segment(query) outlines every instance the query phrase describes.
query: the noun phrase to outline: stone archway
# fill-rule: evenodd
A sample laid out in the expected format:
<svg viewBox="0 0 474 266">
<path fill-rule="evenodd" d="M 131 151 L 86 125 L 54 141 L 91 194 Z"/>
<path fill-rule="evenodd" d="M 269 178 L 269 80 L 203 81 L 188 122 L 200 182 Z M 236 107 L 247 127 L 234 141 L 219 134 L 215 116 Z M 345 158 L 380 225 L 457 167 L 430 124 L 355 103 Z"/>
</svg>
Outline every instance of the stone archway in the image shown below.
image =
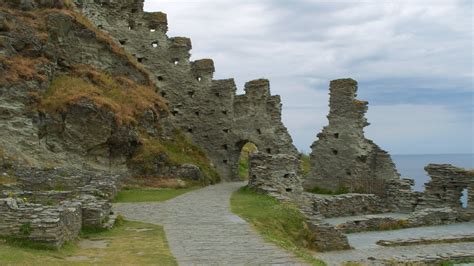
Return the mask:
<svg viewBox="0 0 474 266">
<path fill-rule="evenodd" d="M 238 150 L 241 145 L 240 151 L 239 160 L 238 158 L 236 169 L 234 170 L 236 173 L 236 179 L 243 180 L 248 180 L 249 176 L 249 158 L 251 154 L 258 152 L 258 148 L 256 144 L 250 141 L 247 141 L 246 143 L 242 145 L 243 142 L 237 142 L 236 146 Z"/>
</svg>

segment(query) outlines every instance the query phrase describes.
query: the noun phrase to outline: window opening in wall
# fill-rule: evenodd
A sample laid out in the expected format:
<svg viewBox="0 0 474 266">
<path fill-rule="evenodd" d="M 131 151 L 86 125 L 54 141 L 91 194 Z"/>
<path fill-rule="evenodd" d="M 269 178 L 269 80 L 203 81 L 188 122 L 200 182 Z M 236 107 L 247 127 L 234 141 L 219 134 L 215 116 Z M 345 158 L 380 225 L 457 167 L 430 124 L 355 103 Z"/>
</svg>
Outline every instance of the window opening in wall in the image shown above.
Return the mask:
<svg viewBox="0 0 474 266">
<path fill-rule="evenodd" d="M 175 115 L 179 114 L 179 112 L 175 110 L 174 110 L 171 112 L 173 116 L 177 116 Z"/>
<path fill-rule="evenodd" d="M 166 97 L 167 93 L 166 95 L 166 92 L 161 92 L 161 96 L 164 97 Z"/>
<path fill-rule="evenodd" d="M 261 135 L 262 133 L 261 129 L 257 129 L 257 133 Z"/>
<path fill-rule="evenodd" d="M 157 30 L 154 28 L 152 28 L 151 27 L 150 32 L 155 32 Z"/>
<path fill-rule="evenodd" d="M 225 133 L 229 133 L 229 129 L 223 129 L 224 134 Z"/>
<path fill-rule="evenodd" d="M 99 25 L 97 26 L 99 29 L 103 29 L 103 25 Z"/>
<path fill-rule="evenodd" d="M 157 77 L 158 81 L 162 81 L 165 79 L 161 76 L 159 76 Z"/>
<path fill-rule="evenodd" d="M 197 81 L 200 82 L 202 81 L 202 77 L 197 77 Z"/>
<path fill-rule="evenodd" d="M 223 163 L 226 164 L 228 163 L 228 160 L 223 160 Z"/>
<path fill-rule="evenodd" d="M 124 45 L 126 42 L 126 40 L 124 39 L 120 40 L 119 39 L 119 43 L 122 45 Z"/>
<path fill-rule="evenodd" d="M 196 111 L 195 114 L 196 116 L 200 116 L 200 112 Z"/>
<path fill-rule="evenodd" d="M 228 150 L 228 146 L 229 145 L 225 144 L 223 146 L 222 144 L 222 148 L 225 150 Z"/>
<path fill-rule="evenodd" d="M 193 133 L 193 129 L 192 128 L 188 128 L 188 130 L 186 130 L 190 133 Z"/>
<path fill-rule="evenodd" d="M 136 8 L 132 8 L 131 12 L 134 13 L 135 13 L 139 10 Z"/>
<path fill-rule="evenodd" d="M 138 60 L 137 61 L 140 63 L 144 62 L 145 58 L 141 57 L 140 57 L 136 59 Z"/>
<path fill-rule="evenodd" d="M 154 41 L 153 43 L 152 41 L 152 46 L 153 48 L 157 48 L 158 46 L 158 41 Z"/>
<path fill-rule="evenodd" d="M 286 174 L 285 173 L 284 178 L 286 178 L 286 179 L 290 177 L 290 174 Z"/>
<path fill-rule="evenodd" d="M 335 138 L 339 138 L 339 133 L 335 133 L 334 136 Z"/>
<path fill-rule="evenodd" d="M 286 188 L 286 192 L 291 192 L 292 190 L 292 188 Z"/>
<path fill-rule="evenodd" d="M 226 110 L 225 110 L 221 112 L 225 115 L 227 115 L 228 111 Z"/>
<path fill-rule="evenodd" d="M 349 176 L 351 176 L 352 175 L 350 170 L 346 170 L 346 174 Z"/>
<path fill-rule="evenodd" d="M 468 196 L 469 192 L 467 188 L 466 188 L 464 189 L 463 189 L 461 198 L 460 199 L 462 208 L 467 208 L 469 204 L 473 204 L 468 202 L 469 198 Z"/>
<path fill-rule="evenodd" d="M 179 63 L 179 59 L 173 59 L 172 62 L 174 65 L 178 65 Z"/>
<path fill-rule="evenodd" d="M 334 155 L 338 155 L 338 150 L 334 149 L 332 149 L 332 151 Z"/>
<path fill-rule="evenodd" d="M 188 94 L 191 98 L 193 98 L 195 93 L 194 91 L 189 91 Z"/>
<path fill-rule="evenodd" d="M 271 150 L 272 152 L 271 148 L 267 148 L 266 151 L 267 153 L 271 154 Z"/>
<path fill-rule="evenodd" d="M 257 152 L 258 151 L 257 147 L 254 143 L 245 141 L 244 141 L 237 143 L 237 148 L 241 147 L 242 144 L 244 144 L 241 149 L 238 164 L 238 175 L 241 180 L 248 180 L 249 176 L 249 159 L 250 155 Z"/>
<path fill-rule="evenodd" d="M 220 97 L 220 93 L 216 92 L 215 95 L 216 97 Z"/>
</svg>

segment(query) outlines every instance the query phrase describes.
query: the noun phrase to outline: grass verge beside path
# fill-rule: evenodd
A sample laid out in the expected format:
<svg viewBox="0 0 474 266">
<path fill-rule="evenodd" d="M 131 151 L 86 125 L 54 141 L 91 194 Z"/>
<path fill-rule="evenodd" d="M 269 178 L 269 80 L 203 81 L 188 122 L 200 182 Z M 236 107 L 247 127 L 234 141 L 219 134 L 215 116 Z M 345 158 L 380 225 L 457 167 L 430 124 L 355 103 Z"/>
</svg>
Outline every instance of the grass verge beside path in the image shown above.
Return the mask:
<svg viewBox="0 0 474 266">
<path fill-rule="evenodd" d="M 189 192 L 198 188 L 199 187 L 194 187 L 190 188 L 186 188 L 172 189 L 167 188 L 159 189 L 124 189 L 118 193 L 114 201 L 118 203 L 133 202 L 159 202 L 168 200 L 174 198 L 183 194 Z"/>
<path fill-rule="evenodd" d="M 82 234 L 82 239 L 76 242 L 68 244 L 59 250 L 46 250 L 36 249 L 16 243 L 2 240 L 0 240 L 0 264 L 3 265 L 178 265 L 171 253 L 162 226 L 136 222 L 125 221 L 123 224 L 111 230 L 102 232 L 90 233 L 86 232 Z"/>
<path fill-rule="evenodd" d="M 325 263 L 313 257 L 310 250 L 306 248 L 310 240 L 310 233 L 305 223 L 305 219 L 301 213 L 295 207 L 288 204 L 284 204 L 269 196 L 257 194 L 244 187 L 233 193 L 231 200 L 231 208 L 232 212 L 241 217 L 253 225 L 260 234 L 267 240 L 274 243 L 283 248 L 293 253 L 297 256 L 314 265 L 325 265 Z"/>
</svg>

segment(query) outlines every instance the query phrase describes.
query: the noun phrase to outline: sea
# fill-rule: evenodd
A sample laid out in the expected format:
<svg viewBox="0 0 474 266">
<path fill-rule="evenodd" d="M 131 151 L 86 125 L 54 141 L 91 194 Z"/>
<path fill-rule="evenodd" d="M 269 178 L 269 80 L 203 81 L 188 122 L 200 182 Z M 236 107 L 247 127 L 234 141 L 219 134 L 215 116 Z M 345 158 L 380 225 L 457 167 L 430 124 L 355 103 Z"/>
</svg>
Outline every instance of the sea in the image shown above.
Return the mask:
<svg viewBox="0 0 474 266">
<path fill-rule="evenodd" d="M 410 178 L 415 180 L 414 191 L 424 191 L 424 184 L 428 182 L 430 178 L 427 174 L 424 169 L 425 166 L 431 163 L 444 164 L 451 164 L 455 166 L 470 169 L 474 169 L 474 154 L 429 154 L 425 155 L 391 155 L 402 178 Z M 465 190 L 461 199 L 463 205 L 467 205 L 467 190 Z"/>
</svg>

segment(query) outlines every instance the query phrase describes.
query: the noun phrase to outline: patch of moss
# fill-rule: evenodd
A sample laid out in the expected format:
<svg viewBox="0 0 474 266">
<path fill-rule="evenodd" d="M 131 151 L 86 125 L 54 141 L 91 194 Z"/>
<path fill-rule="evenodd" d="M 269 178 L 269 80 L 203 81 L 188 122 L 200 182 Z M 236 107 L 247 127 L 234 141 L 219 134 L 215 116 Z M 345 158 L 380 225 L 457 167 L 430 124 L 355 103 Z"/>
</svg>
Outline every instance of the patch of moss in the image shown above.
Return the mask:
<svg viewBox="0 0 474 266">
<path fill-rule="evenodd" d="M 60 113 L 66 111 L 69 105 L 73 104 L 85 99 L 91 100 L 96 106 L 107 109 L 115 113 L 117 124 L 128 123 L 136 124 L 138 119 L 147 110 L 152 110 L 157 114 L 161 113 L 167 109 L 165 102 L 155 91 L 152 87 L 148 86 L 138 85 L 132 81 L 124 77 L 113 77 L 103 72 L 89 69 L 85 66 L 79 66 L 71 73 L 55 77 L 47 91 L 41 97 L 39 105 L 39 109 L 45 112 L 54 113 Z"/>
<path fill-rule="evenodd" d="M 175 130 L 172 138 L 168 140 L 163 140 L 154 138 L 144 135 L 141 137 L 142 145 L 135 153 L 130 160 L 130 164 L 139 167 L 142 171 L 144 175 L 154 175 L 156 167 L 157 158 L 164 160 L 169 166 L 178 166 L 187 163 L 197 165 L 205 175 L 204 184 L 213 184 L 220 181 L 219 175 L 214 168 L 204 152 L 201 148 L 197 146 L 179 130 Z"/>
</svg>

